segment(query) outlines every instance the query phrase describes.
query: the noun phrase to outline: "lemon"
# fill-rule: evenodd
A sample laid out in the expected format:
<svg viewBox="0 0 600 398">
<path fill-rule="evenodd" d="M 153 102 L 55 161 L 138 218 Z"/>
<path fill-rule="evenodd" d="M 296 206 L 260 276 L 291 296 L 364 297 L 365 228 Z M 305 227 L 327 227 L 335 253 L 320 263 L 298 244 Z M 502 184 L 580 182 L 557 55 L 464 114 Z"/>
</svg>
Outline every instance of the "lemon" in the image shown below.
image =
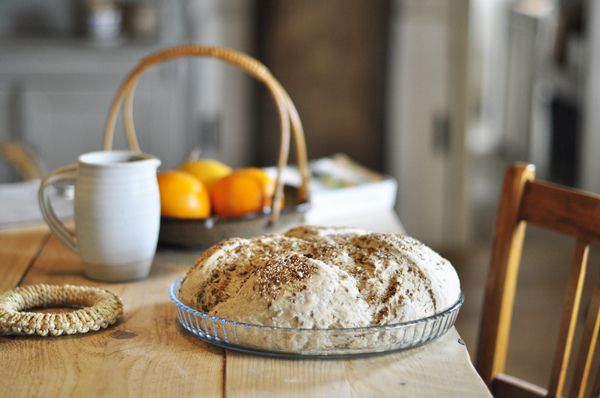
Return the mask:
<svg viewBox="0 0 600 398">
<path fill-rule="evenodd" d="M 215 182 L 228 175 L 233 171 L 228 165 L 213 159 L 200 159 L 202 160 L 188 161 L 181 165 L 179 169 L 193 175 L 209 190 L 211 189 Z"/>
</svg>

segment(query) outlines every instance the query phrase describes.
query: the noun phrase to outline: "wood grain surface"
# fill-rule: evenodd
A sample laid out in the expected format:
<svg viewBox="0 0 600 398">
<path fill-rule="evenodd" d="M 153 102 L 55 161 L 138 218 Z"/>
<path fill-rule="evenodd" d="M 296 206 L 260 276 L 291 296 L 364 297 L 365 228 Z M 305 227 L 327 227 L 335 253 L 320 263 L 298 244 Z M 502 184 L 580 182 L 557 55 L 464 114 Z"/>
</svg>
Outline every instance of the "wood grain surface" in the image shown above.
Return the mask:
<svg viewBox="0 0 600 398">
<path fill-rule="evenodd" d="M 18 285 L 24 275 L 39 253 L 50 234 L 48 228 L 44 227 L 39 227 L 25 228 L 17 230 L 0 231 L 0 292 L 11 289 Z"/>
<path fill-rule="evenodd" d="M 292 360 L 269 358 L 224 351 L 200 341 L 178 327 L 175 321 L 175 308 L 168 298 L 168 286 L 185 271 L 199 253 L 193 251 L 159 250 L 150 277 L 142 281 L 116 284 L 99 283 L 84 278 L 82 261 L 53 236 L 49 238 L 46 230 L 28 231 L 16 232 L 0 231 L 0 276 L 9 275 L 10 279 L 0 278 L 2 291 L 20 284 L 45 283 L 69 283 L 104 287 L 120 295 L 125 307 L 124 318 L 110 329 L 86 335 L 54 338 L 0 336 L 0 355 L 2 359 L 0 383 L 0 396 L 21 397 L 129 396 L 276 397 L 314 396 L 319 397 L 391 397 L 490 397 L 489 392 L 471 364 L 466 348 L 455 329 L 431 344 L 409 351 L 353 360 Z M 374 224 L 402 230 L 396 218 L 384 213 L 371 219 Z"/>
<path fill-rule="evenodd" d="M 231 397 L 385 397 L 393 396 L 404 397 L 471 397 L 490 396 L 481 379 L 474 376 L 474 371 L 463 343 L 454 327 L 444 336 L 428 345 L 411 350 L 384 355 L 346 360 L 288 360 L 272 358 L 263 358 L 241 353 L 228 352 L 226 363 L 226 396 Z"/>
<path fill-rule="evenodd" d="M 600 195 L 592 193 L 580 191 L 550 183 L 539 181 L 529 181 L 526 186 L 519 218 L 525 220 L 529 223 L 570 235 L 589 242 L 600 243 L 600 225 L 597 221 L 600 217 Z"/>
<path fill-rule="evenodd" d="M 53 235 L 23 280 L 22 284 L 43 283 L 59 284 L 68 283 L 105 287 L 118 294 L 125 305 L 125 313 L 121 322 L 106 330 L 86 335 L 56 338 L 16 337 L 0 337 L 0 349 L 3 359 L 3 370 L 0 379 L 0 396 L 25 397 L 42 396 L 114 396 L 186 396 L 221 397 L 223 389 L 223 351 L 200 341 L 181 331 L 175 322 L 175 311 L 168 297 L 168 285 L 186 270 L 186 265 L 157 261 L 149 278 L 139 282 L 112 284 L 98 283 L 84 278 L 82 262 Z"/>
</svg>

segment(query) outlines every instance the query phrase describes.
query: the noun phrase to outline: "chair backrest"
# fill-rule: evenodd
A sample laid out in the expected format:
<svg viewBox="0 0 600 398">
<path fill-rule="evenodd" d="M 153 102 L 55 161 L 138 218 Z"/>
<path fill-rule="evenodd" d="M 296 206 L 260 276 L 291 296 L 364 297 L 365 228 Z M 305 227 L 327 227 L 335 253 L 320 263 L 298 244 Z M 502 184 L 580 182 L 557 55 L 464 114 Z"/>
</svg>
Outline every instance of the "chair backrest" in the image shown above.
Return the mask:
<svg viewBox="0 0 600 398">
<path fill-rule="evenodd" d="M 39 161 L 32 151 L 20 144 L 12 142 L 0 142 L 0 158 L 5 158 L 11 166 L 13 166 L 19 175 L 24 180 L 40 179 L 44 174 Z"/>
<path fill-rule="evenodd" d="M 600 243 L 600 196 L 571 189 L 557 185 L 534 180 L 535 170 L 533 165 L 520 163 L 512 166 L 506 171 L 497 217 L 489 272 L 487 278 L 476 363 L 477 370 L 495 396 L 522 397 L 559 397 L 563 395 L 567 372 L 569 368 L 574 336 L 586 271 L 589 243 Z M 575 248 L 562 311 L 560 329 L 549 383 L 546 389 L 504 374 L 512 313 L 526 223 L 574 236 L 576 240 Z M 590 305 L 574 367 L 572 386 L 569 397 L 583 397 L 589 380 L 600 324 L 600 278 L 595 284 Z M 600 369 L 597 370 L 589 396 L 600 397 Z"/>
</svg>

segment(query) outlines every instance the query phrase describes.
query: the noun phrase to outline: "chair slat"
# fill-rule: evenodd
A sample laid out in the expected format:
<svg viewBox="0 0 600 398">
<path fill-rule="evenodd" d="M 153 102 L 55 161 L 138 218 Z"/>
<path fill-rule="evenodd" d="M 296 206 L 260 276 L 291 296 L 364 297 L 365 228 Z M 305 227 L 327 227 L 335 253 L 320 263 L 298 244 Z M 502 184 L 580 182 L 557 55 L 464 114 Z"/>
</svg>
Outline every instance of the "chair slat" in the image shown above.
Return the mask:
<svg viewBox="0 0 600 398">
<path fill-rule="evenodd" d="M 589 249 L 589 243 L 577 238 L 573 260 L 563 307 L 559 336 L 554 359 L 548 391 L 548 397 L 561 397 L 563 392 L 573 340 L 585 278 L 587 261 Z"/>
<path fill-rule="evenodd" d="M 527 184 L 521 209 L 520 217 L 530 223 L 577 237 L 590 242 L 600 243 L 600 196 L 584 192 L 564 188 L 554 184 L 530 180 Z"/>
<path fill-rule="evenodd" d="M 591 299 L 589 310 L 580 344 L 580 347 L 575 367 L 570 395 L 572 397 L 583 398 L 585 393 L 597 343 L 600 324 L 600 277 L 599 277 Z"/>
<path fill-rule="evenodd" d="M 503 372 L 505 368 L 506 358 L 517 278 L 520 261 L 525 230 L 525 223 L 519 220 L 519 211 L 525 188 L 526 183 L 534 179 L 535 175 L 535 168 L 531 165 L 519 164 L 508 169 L 505 175 L 496 223 L 495 230 L 494 244 L 492 250 L 490 271 L 487 278 L 481 323 L 476 362 L 477 371 L 489 387 L 497 374 Z"/>
<path fill-rule="evenodd" d="M 546 397 L 547 391 L 544 389 L 538 386 L 515 377 L 502 373 L 497 375 L 492 384 L 492 392 L 494 396 L 499 397 L 524 398 L 529 398 Z"/>
<path fill-rule="evenodd" d="M 590 395 L 592 397 L 600 397 L 600 366 L 598 366 L 596 373 L 595 380 L 593 386 L 592 391 Z"/>
</svg>

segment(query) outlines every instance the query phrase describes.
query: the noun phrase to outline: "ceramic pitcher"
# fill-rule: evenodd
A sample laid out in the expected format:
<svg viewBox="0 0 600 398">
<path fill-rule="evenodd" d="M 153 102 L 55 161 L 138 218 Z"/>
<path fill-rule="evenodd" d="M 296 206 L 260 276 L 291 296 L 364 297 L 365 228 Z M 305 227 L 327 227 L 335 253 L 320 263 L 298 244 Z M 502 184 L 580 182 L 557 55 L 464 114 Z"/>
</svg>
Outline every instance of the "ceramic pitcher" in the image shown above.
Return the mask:
<svg viewBox="0 0 600 398">
<path fill-rule="evenodd" d="M 160 200 L 156 174 L 160 161 L 151 155 L 126 151 L 101 151 L 88 153 L 80 156 L 77 163 L 57 169 L 43 179 L 38 194 L 39 205 L 44 218 L 53 232 L 72 250 L 80 256 L 84 263 L 84 272 L 89 278 L 105 281 L 123 281 L 144 278 L 149 274 L 156 249 L 160 222 Z M 75 233 L 71 232 L 57 217 L 49 201 L 48 188 L 56 182 L 74 182 L 75 186 L 74 208 L 75 212 Z"/>
</svg>

